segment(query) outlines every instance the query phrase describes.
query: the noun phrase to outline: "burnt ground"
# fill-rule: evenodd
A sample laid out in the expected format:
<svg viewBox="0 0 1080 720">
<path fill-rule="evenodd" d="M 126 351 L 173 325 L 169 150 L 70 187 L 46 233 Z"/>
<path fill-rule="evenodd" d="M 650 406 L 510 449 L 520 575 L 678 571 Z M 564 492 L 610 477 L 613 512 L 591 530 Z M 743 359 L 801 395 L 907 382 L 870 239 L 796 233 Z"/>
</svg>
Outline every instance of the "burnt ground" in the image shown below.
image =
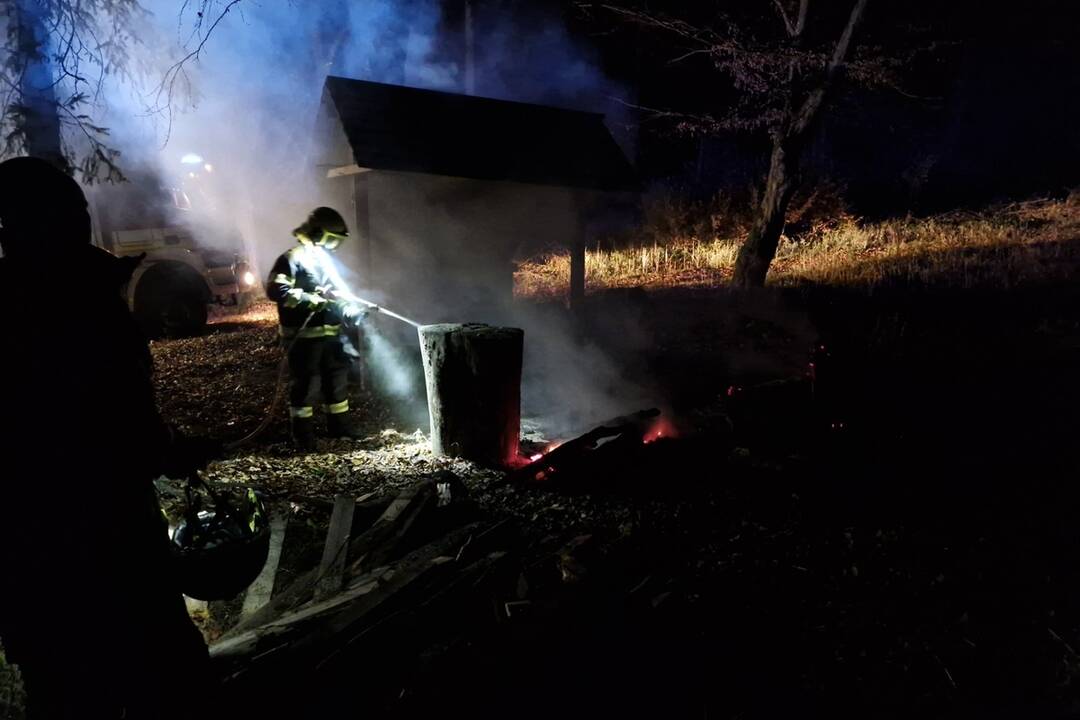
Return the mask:
<svg viewBox="0 0 1080 720">
<path fill-rule="evenodd" d="M 881 288 L 871 294 L 812 287 L 747 295 L 691 290 L 594 295 L 580 328 L 664 392 L 680 433 L 543 486 L 492 488 L 499 474 L 429 456 L 415 430 L 396 419 L 394 403 L 361 390 L 353 400 L 372 435 L 366 442 L 327 445 L 316 455 L 297 458 L 284 443 L 284 420 L 210 473 L 218 480 L 258 483 L 280 502 L 397 488 L 444 468 L 458 473 L 487 513 L 518 518 L 522 532 L 520 570 L 506 595 L 530 599 L 529 612 L 508 622 L 463 623 L 393 659 L 394 673 L 358 672 L 343 691 L 363 716 L 457 715 L 731 717 L 1070 717 L 1077 714 L 1080 665 L 1080 581 L 1076 433 L 1080 395 L 1080 290 L 1070 285 L 996 291 Z M 270 323 L 220 323 L 207 337 L 155 345 L 163 412 L 181 425 L 236 437 L 257 423 L 273 383 L 277 351 Z M 618 329 L 623 320 L 644 329 L 648 349 L 629 354 Z M 325 688 L 303 702 L 343 699 Z M 502 598 L 477 598 L 486 615 Z M 806 374 L 815 347 L 813 385 Z"/>
</svg>

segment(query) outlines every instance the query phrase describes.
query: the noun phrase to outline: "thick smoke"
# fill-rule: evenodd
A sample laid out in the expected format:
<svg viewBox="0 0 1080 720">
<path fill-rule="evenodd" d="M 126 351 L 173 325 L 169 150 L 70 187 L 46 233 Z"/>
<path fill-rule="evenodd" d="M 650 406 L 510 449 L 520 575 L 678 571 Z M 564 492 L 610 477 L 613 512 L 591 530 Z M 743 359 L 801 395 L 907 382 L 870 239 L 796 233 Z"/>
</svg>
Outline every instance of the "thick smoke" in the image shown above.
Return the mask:
<svg viewBox="0 0 1080 720">
<path fill-rule="evenodd" d="M 376 0 L 309 3 L 243 1 L 218 23 L 197 57 L 190 59 L 162 96 L 149 81 L 138 92 L 126 87 L 112 88 L 106 121 L 133 177 L 156 172 L 166 180 L 189 173 L 181 160 L 198 156 L 190 184 L 208 189 L 188 214 L 207 236 L 227 244 L 240 238 L 264 274 L 276 256 L 294 242 L 290 232 L 320 200 L 311 163 L 314 123 L 325 77 L 329 74 L 459 92 L 466 90 L 465 29 L 461 22 L 447 17 L 437 0 Z M 506 13 L 504 5 L 474 3 L 471 89 L 478 95 L 605 112 L 619 106 L 609 98 L 624 93 L 600 71 L 591 51 L 569 35 L 561 17 L 537 11 Z M 525 411 L 559 417 L 559 433 L 645 405 L 644 392 L 633 390 L 616 363 L 571 329 L 564 316 L 507 308 L 495 314 L 518 323 L 526 330 Z M 202 41 L 193 31 L 194 15 L 177 16 L 178 4 L 170 0 L 149 0 L 153 38 L 137 49 L 137 61 L 159 73 Z M 415 332 L 404 328 L 377 336 L 374 347 L 387 384 L 403 393 L 409 373 L 390 367 L 401 354 L 386 343 L 415 342 Z M 393 298 L 373 296 L 374 301 L 395 307 Z M 147 114 L 147 107 L 162 105 L 167 100 L 165 111 Z M 486 320 L 469 316 L 459 321 Z"/>
</svg>

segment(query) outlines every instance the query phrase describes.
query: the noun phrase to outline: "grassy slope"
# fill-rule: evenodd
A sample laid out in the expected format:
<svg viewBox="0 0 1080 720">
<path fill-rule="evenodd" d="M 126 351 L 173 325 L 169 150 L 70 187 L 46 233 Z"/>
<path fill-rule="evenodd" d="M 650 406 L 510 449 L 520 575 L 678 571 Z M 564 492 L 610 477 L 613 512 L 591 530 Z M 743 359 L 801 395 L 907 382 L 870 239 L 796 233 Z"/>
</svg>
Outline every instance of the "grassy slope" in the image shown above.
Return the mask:
<svg viewBox="0 0 1080 720">
<path fill-rule="evenodd" d="M 870 289 L 885 284 L 913 282 L 958 288 L 979 287 L 1008 287 L 1028 281 L 1067 277 L 1078 256 L 1069 241 L 1080 239 L 1080 192 L 1075 192 L 1065 200 L 1037 200 L 993 208 L 979 214 L 958 213 L 919 219 L 901 219 L 865 224 L 848 217 L 822 223 L 805 234 L 800 242 L 784 237 L 769 277 L 770 284 L 788 286 L 815 283 Z M 632 287 L 660 288 L 720 286 L 729 279 L 739 244 L 738 238 L 671 235 L 664 238 L 617 249 L 597 249 L 586 251 L 586 278 L 590 290 Z M 569 255 L 552 253 L 521 262 L 516 275 L 516 293 L 523 297 L 553 297 L 565 294 L 569 279 Z"/>
<path fill-rule="evenodd" d="M 754 470 L 744 483 L 732 460 L 700 473 L 729 495 L 701 524 L 719 531 L 687 531 L 720 559 L 694 591 L 703 601 L 685 636 L 702 633 L 713 657 L 705 684 L 724 688 L 714 706 L 747 717 L 772 717 L 801 704 L 806 713 L 858 709 L 863 716 L 1043 716 L 1071 705 L 1077 696 L 1080 577 L 1074 567 L 1080 539 L 1072 518 L 1078 499 L 1073 432 L 1080 422 L 1080 384 L 1075 375 L 1080 349 L 1080 291 L 1075 282 L 1080 249 L 1080 194 L 1065 200 L 1021 203 L 984 212 L 861 224 L 849 219 L 821 226 L 798 243 L 786 239 L 764 292 L 741 294 L 724 288 L 735 253 L 735 241 L 689 237 L 588 254 L 590 302 L 603 303 L 607 289 L 640 287 L 641 314 L 657 332 L 649 364 L 687 416 L 743 376 L 790 376 L 811 335 L 831 348 L 832 364 L 819 368 L 819 418 L 804 422 L 795 399 L 761 391 L 748 402 L 749 423 L 735 418 L 735 443 L 747 449 Z M 517 290 L 524 297 L 559 297 L 569 275 L 566 257 L 548 256 L 520 266 Z M 748 673 L 729 683 L 721 678 L 740 666 Z M 827 432 L 833 418 L 845 421 L 839 433 Z"/>
</svg>

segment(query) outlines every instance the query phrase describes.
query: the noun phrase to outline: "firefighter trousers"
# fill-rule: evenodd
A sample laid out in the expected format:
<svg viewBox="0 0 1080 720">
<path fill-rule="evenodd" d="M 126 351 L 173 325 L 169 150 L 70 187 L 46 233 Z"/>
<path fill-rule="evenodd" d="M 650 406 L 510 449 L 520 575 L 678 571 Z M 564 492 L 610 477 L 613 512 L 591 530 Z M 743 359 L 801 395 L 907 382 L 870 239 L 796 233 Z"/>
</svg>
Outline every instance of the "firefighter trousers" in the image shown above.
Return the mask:
<svg viewBox="0 0 1080 720">
<path fill-rule="evenodd" d="M 293 417 L 312 417 L 314 407 L 320 399 L 324 402 L 329 414 L 340 414 L 348 411 L 348 376 L 351 358 L 346 348 L 346 339 L 338 337 L 298 339 L 287 354 L 290 373 L 290 412 Z"/>
</svg>

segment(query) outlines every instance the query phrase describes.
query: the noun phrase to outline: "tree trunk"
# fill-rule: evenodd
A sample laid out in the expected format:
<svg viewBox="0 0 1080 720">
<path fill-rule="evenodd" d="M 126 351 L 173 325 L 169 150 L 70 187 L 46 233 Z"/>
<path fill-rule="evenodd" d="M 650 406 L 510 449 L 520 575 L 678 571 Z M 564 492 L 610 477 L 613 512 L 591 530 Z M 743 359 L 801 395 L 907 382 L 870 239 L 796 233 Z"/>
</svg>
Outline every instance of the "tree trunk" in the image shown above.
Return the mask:
<svg viewBox="0 0 1080 720">
<path fill-rule="evenodd" d="M 801 149 L 798 144 L 777 136 L 773 142 L 770 165 L 762 200 L 749 234 L 739 251 L 736 262 L 732 282 L 737 288 L 763 287 L 771 263 L 774 258 L 785 223 L 786 211 L 795 187 L 794 176 L 797 172 L 798 157 Z"/>
<path fill-rule="evenodd" d="M 509 465 L 517 458 L 520 429 L 520 392 L 523 346 L 523 332 L 519 329 L 473 324 L 441 324 L 424 326 L 419 329 L 430 415 L 432 449 L 436 454 L 457 456 L 496 466 Z"/>
<path fill-rule="evenodd" d="M 810 92 L 799 106 L 790 108 L 786 121 L 774 136 L 770 165 L 762 201 L 750 232 L 737 257 L 732 282 L 734 286 L 744 288 L 763 287 L 783 230 L 787 208 L 795 189 L 799 162 L 827 93 L 846 57 L 856 28 L 865 10 L 868 0 L 856 0 L 844 29 L 834 49 L 823 78 L 817 88 Z M 791 32 L 797 44 L 805 19 L 807 2 L 800 4 L 800 17 L 797 28 L 792 26 Z"/>
<path fill-rule="evenodd" d="M 55 78 L 47 47 L 48 35 L 41 3 L 30 0 L 17 0 L 13 5 L 15 15 L 13 19 L 15 36 L 21 70 L 19 81 L 19 116 L 17 122 L 17 131 L 23 136 L 26 154 L 46 160 L 69 173 L 70 167 L 62 152 L 61 133 L 61 124 L 55 92 Z"/>
</svg>

